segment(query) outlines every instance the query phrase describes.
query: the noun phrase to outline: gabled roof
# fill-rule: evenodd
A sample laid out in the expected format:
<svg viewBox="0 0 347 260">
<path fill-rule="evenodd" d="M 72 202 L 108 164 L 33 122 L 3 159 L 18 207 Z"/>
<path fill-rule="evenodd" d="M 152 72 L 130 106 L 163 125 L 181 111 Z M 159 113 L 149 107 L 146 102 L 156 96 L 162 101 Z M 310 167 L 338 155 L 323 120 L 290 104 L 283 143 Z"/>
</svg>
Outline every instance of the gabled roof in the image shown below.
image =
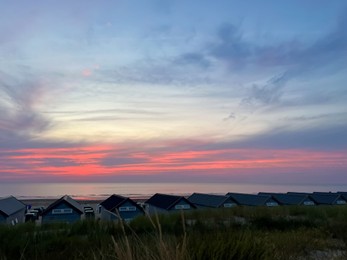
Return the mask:
<svg viewBox="0 0 347 260">
<path fill-rule="evenodd" d="M 157 193 L 155 194 L 144 203 L 146 203 L 162 209 L 169 210 L 173 207 L 182 199 L 186 201 L 192 208 L 196 208 L 194 205 L 185 198 L 182 196 L 164 194 Z"/>
<path fill-rule="evenodd" d="M 308 199 L 311 200 L 308 195 L 304 194 L 294 194 L 276 193 L 270 193 L 260 192 L 259 195 L 269 195 L 271 196 L 282 205 L 299 205 L 303 204 L 304 201 Z"/>
<path fill-rule="evenodd" d="M 225 195 L 230 197 L 240 205 L 253 206 L 262 206 L 266 205 L 267 202 L 272 199 L 271 196 L 265 195 L 246 194 L 240 193 L 230 193 L 230 192 Z"/>
<path fill-rule="evenodd" d="M 114 194 L 99 204 L 102 206 L 106 209 L 106 210 L 111 211 L 116 208 L 117 208 L 123 204 L 128 201 L 135 205 L 141 210 L 143 210 L 142 208 L 137 205 L 137 203 L 129 198 Z"/>
<path fill-rule="evenodd" d="M 43 213 L 42 215 L 43 215 L 47 214 L 50 210 L 54 208 L 58 205 L 63 202 L 66 202 L 68 204 L 77 211 L 82 214 L 83 212 L 82 205 L 75 200 L 70 197 L 71 196 L 65 195 L 53 203 L 49 205 Z"/>
<path fill-rule="evenodd" d="M 336 203 L 339 200 L 345 200 L 341 194 L 329 192 L 322 192 L 304 193 L 288 192 L 288 194 L 302 194 L 309 195 L 310 198 L 317 204 L 331 205 Z"/>
<path fill-rule="evenodd" d="M 9 216 L 27 207 L 26 206 L 26 205 L 12 196 L 9 197 L 0 199 L 0 212 L 6 216 Z"/>
<path fill-rule="evenodd" d="M 305 192 L 287 192 L 287 194 L 296 195 L 310 195 L 313 193 Z"/>
<path fill-rule="evenodd" d="M 343 192 L 339 191 L 336 193 L 339 194 L 346 200 L 347 200 L 347 192 Z"/>
<path fill-rule="evenodd" d="M 341 194 L 333 193 L 313 193 L 310 195 L 313 200 L 318 204 L 324 204 L 328 205 L 337 204 L 335 203 L 339 200 L 341 200 L 345 201 Z"/>
<path fill-rule="evenodd" d="M 122 196 L 113 194 L 108 198 L 99 204 L 105 208 L 105 209 L 110 211 L 127 200 L 128 199 Z"/>
<path fill-rule="evenodd" d="M 188 199 L 192 204 L 203 206 L 217 208 L 223 206 L 223 205 L 229 198 L 228 196 L 220 195 L 207 194 L 197 193 L 193 193 Z"/>
</svg>

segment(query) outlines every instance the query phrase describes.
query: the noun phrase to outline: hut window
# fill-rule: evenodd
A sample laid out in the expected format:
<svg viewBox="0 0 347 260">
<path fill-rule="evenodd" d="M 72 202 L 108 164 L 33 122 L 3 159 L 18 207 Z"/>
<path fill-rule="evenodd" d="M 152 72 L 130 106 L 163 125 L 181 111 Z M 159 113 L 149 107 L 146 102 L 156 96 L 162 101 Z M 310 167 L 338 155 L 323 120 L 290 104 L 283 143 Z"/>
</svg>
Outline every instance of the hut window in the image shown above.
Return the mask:
<svg viewBox="0 0 347 260">
<path fill-rule="evenodd" d="M 52 210 L 52 214 L 70 214 L 72 213 L 72 209 L 66 208 L 64 209 L 54 209 Z"/>
<path fill-rule="evenodd" d="M 175 209 L 190 209 L 190 205 L 185 204 L 183 205 L 177 205 L 176 204 Z"/>
<path fill-rule="evenodd" d="M 129 206 L 125 207 L 119 207 L 119 211 L 136 211 L 136 207 L 132 206 Z"/>
<path fill-rule="evenodd" d="M 233 203 L 224 203 L 224 205 L 222 205 L 226 208 L 229 208 L 235 206 L 235 204 Z"/>
<path fill-rule="evenodd" d="M 306 206 L 310 206 L 315 204 L 314 203 L 313 201 L 304 201 L 304 203 L 302 203 Z"/>
<path fill-rule="evenodd" d="M 274 202 L 267 202 L 266 205 L 267 206 L 269 207 L 274 206 L 278 206 L 278 203 Z"/>
</svg>

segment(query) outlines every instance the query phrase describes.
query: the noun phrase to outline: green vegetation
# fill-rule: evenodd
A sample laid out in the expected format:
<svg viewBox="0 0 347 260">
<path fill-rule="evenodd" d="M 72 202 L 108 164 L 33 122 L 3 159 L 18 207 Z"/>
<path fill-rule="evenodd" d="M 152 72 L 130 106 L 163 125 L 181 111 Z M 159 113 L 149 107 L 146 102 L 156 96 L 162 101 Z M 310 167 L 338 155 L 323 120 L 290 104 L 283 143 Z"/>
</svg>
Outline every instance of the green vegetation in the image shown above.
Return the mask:
<svg viewBox="0 0 347 260">
<path fill-rule="evenodd" d="M 283 207 L 265 208 L 237 207 L 230 209 L 199 210 L 177 214 L 170 214 L 157 216 L 137 218 L 128 225 L 116 223 L 97 221 L 82 221 L 72 225 L 60 224 L 36 226 L 30 223 L 16 226 L 0 226 L 0 260 L 21 259 L 128 259 L 223 259 L 347 259 L 347 206 L 332 206 L 320 207 Z"/>
</svg>

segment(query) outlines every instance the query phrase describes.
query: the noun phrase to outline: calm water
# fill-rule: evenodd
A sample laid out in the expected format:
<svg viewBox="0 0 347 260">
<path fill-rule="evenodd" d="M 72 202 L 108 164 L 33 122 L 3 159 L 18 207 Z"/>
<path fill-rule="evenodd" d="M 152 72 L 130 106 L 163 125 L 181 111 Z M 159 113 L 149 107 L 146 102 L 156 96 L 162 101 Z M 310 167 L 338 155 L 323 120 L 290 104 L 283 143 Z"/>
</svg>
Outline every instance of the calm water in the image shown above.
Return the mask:
<svg viewBox="0 0 347 260">
<path fill-rule="evenodd" d="M 97 199 L 102 199 L 107 197 L 112 194 L 117 194 L 132 197 L 147 197 L 156 193 L 162 193 L 186 195 L 190 194 L 194 192 L 224 194 L 228 192 L 255 193 L 264 191 L 271 192 L 303 191 L 307 192 L 320 191 L 347 191 L 347 185 L 324 186 L 296 185 L 275 185 L 253 184 L 219 183 L 31 183 L 27 184 L 23 183 L 2 183 L 0 186 L 0 197 L 12 195 L 18 198 L 56 198 L 67 194 L 76 198 Z"/>
</svg>

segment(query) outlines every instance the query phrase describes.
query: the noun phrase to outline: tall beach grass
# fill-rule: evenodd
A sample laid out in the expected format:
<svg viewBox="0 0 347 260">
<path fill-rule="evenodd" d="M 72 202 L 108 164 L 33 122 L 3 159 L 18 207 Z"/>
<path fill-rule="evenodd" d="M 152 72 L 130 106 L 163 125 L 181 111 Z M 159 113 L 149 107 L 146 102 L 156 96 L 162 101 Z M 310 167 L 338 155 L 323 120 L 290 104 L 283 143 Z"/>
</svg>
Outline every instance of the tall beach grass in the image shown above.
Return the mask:
<svg viewBox="0 0 347 260">
<path fill-rule="evenodd" d="M 320 259 L 346 259 L 347 229 L 347 206 L 324 207 L 283 207 L 271 208 L 237 207 L 229 209 L 198 210 L 178 213 L 139 217 L 128 224 L 123 222 L 81 221 L 70 225 L 61 223 L 37 226 L 31 223 L 14 226 L 0 225 L 0 260 L 19 259 L 112 259 L 163 259 L 168 260 L 177 259 Z"/>
</svg>

